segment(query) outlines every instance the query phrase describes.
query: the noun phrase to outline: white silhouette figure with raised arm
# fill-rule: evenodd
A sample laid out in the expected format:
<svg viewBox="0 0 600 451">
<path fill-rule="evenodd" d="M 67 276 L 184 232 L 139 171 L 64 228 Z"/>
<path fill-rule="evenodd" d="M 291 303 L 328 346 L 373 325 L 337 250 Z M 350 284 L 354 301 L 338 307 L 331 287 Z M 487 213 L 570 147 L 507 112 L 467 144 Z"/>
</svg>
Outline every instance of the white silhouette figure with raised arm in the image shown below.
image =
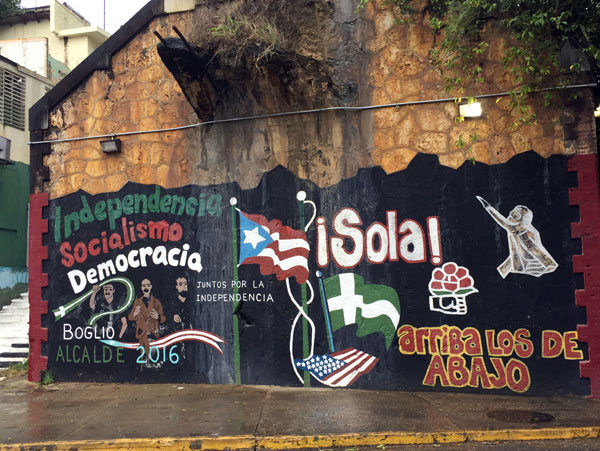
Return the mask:
<svg viewBox="0 0 600 451">
<path fill-rule="evenodd" d="M 514 207 L 507 219 L 503 216 L 484 199 L 480 196 L 476 196 L 490 216 L 494 219 L 496 223 L 506 230 L 510 254 L 507 258 L 497 269 L 503 279 L 511 272 L 539 277 L 544 274 L 552 272 L 558 267 L 557 263 L 544 247 L 538 231 L 532 224 L 533 213 L 528 207 L 520 205 Z"/>
</svg>

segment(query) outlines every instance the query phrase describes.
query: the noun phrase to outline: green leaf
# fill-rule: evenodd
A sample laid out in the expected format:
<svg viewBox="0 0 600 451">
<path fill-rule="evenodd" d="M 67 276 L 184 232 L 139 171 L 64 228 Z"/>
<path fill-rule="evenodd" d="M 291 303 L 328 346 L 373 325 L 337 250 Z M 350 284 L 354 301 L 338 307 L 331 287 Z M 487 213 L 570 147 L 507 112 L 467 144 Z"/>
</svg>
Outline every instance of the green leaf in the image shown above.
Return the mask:
<svg viewBox="0 0 600 451">
<path fill-rule="evenodd" d="M 477 292 L 477 290 L 473 288 L 467 288 L 459 290 L 458 290 L 453 294 L 460 295 L 465 295 Z"/>
</svg>

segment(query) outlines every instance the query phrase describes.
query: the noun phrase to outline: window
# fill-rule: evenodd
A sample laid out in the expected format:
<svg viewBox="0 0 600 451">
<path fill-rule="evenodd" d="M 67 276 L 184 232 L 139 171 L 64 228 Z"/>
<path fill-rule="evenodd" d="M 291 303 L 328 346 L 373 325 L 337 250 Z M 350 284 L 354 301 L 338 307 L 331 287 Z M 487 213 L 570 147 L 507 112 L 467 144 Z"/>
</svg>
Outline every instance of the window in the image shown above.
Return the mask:
<svg viewBox="0 0 600 451">
<path fill-rule="evenodd" d="M 21 130 L 25 130 L 25 78 L 5 69 L 0 68 L 0 123 L 17 128 Z"/>
</svg>

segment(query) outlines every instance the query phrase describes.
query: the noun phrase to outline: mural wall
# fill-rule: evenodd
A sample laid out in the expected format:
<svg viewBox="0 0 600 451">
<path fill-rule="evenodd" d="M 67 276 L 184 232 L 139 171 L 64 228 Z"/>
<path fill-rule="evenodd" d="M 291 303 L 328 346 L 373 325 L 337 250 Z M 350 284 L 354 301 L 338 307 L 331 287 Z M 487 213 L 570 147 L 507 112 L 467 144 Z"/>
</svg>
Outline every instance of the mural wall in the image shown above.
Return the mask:
<svg viewBox="0 0 600 451">
<path fill-rule="evenodd" d="M 437 156 L 418 154 L 405 171 L 388 174 L 378 167 L 359 170 L 357 175 L 323 189 L 279 166 L 265 174 L 257 188 L 244 190 L 235 183 L 167 189 L 157 185 L 127 184 L 118 192 L 91 195 L 82 191 L 48 201 L 48 231 L 42 239 L 49 252 L 44 269 L 49 276 L 43 299 L 48 299 L 48 334 L 47 363 L 56 380 L 179 381 L 410 390 L 439 390 L 538 395 L 591 393 L 588 379 L 580 379 L 579 362 L 587 358 L 587 346 L 578 340 L 577 324 L 585 321 L 585 311 L 576 306 L 572 256 L 581 252 L 579 241 L 571 239 L 571 223 L 577 220 L 577 209 L 570 207 L 568 189 L 573 183 L 565 155 L 545 159 L 530 151 L 496 166 L 466 162 L 458 170 L 439 165 Z"/>
</svg>

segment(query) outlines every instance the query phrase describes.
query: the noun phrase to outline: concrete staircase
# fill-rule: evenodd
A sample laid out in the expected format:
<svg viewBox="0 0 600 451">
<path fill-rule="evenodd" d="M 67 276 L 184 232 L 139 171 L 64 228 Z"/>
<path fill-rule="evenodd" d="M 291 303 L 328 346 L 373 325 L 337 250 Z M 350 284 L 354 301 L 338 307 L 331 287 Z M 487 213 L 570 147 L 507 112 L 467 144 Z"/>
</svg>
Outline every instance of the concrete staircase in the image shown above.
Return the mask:
<svg viewBox="0 0 600 451">
<path fill-rule="evenodd" d="M 4 307 L 0 311 L 0 368 L 7 367 L 14 364 L 23 362 L 27 359 L 29 350 L 29 341 L 28 337 L 29 325 L 29 302 L 28 293 L 23 293 L 19 298 L 13 299 L 9 305 Z"/>
</svg>

